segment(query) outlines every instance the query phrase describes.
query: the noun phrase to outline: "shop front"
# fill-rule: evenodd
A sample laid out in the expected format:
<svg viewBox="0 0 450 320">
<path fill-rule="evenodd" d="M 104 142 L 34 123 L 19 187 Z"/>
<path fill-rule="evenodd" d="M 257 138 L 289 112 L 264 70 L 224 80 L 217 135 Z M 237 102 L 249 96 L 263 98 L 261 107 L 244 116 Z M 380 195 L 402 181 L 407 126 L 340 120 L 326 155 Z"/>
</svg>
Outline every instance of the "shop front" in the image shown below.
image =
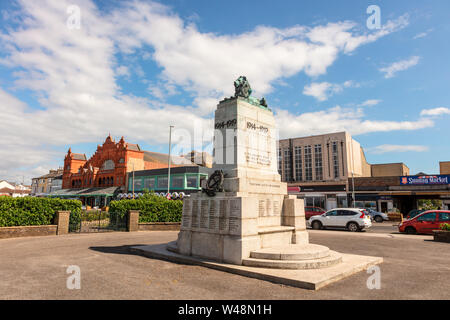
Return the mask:
<svg viewBox="0 0 450 320">
<path fill-rule="evenodd" d="M 373 207 L 376 203 L 376 210 L 385 213 L 394 211 L 398 211 L 405 215 L 413 209 L 418 209 L 420 200 L 439 200 L 438 202 L 442 204 L 441 209 L 447 208 L 450 203 L 450 191 L 449 176 L 436 175 L 432 176 L 408 176 L 386 177 L 360 177 L 354 179 L 355 191 L 355 207 Z M 350 196 L 351 201 L 352 187 L 351 183 L 349 192 Z"/>
<path fill-rule="evenodd" d="M 373 210 L 385 213 L 390 212 L 395 210 L 398 205 L 397 201 L 393 198 L 389 196 L 384 196 L 377 193 L 361 193 L 355 192 L 355 202 L 354 207 L 359 208 L 373 209 Z M 349 203 L 352 203 L 352 192 L 349 195 Z M 350 205 L 353 207 L 353 204 Z"/>
<path fill-rule="evenodd" d="M 318 207 L 322 208 L 326 210 L 330 210 L 336 208 L 343 208 L 348 207 L 348 202 L 346 190 L 346 185 L 310 185 L 308 186 L 289 186 L 288 191 L 290 195 L 295 195 L 299 198 L 303 198 L 305 202 L 305 206 L 311 206 Z"/>
</svg>

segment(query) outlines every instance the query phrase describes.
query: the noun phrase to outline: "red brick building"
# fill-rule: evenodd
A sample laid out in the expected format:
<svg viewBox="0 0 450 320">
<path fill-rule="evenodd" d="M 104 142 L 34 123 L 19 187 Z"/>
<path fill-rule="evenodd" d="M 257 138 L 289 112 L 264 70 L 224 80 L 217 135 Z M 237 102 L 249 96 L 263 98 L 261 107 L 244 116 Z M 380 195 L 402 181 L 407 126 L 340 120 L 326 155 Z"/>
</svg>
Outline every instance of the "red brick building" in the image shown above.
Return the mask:
<svg viewBox="0 0 450 320">
<path fill-rule="evenodd" d="M 87 159 L 85 154 L 73 153 L 70 148 L 64 160 L 64 165 L 62 189 L 100 188 L 119 187 L 125 187 L 126 183 L 126 176 L 127 172 L 162 168 L 166 168 L 168 164 L 168 155 L 154 152 L 144 151 L 138 145 L 125 142 L 123 136 L 117 144 L 109 135 L 103 144 L 98 146 L 96 151 L 90 159 Z M 172 156 L 172 166 L 192 165 L 192 162 L 186 159 Z"/>
</svg>

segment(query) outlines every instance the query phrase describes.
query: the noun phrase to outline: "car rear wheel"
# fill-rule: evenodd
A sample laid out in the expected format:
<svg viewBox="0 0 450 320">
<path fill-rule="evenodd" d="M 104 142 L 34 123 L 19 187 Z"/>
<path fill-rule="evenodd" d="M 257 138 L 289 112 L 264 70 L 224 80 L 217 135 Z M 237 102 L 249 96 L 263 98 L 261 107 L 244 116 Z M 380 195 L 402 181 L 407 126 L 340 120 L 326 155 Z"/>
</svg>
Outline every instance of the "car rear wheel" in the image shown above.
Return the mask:
<svg viewBox="0 0 450 320">
<path fill-rule="evenodd" d="M 417 234 L 417 230 L 413 227 L 407 227 L 405 230 L 406 233 L 409 234 Z"/>
<path fill-rule="evenodd" d="M 376 216 L 374 219 L 376 222 L 381 223 L 383 222 L 383 218 L 380 216 Z"/>
<path fill-rule="evenodd" d="M 347 229 L 351 232 L 355 232 L 359 231 L 360 228 L 359 227 L 357 223 L 352 222 L 347 225 Z"/>
<path fill-rule="evenodd" d="M 312 228 L 316 230 L 318 230 L 322 229 L 322 223 L 319 221 L 314 221 L 312 224 Z"/>
</svg>

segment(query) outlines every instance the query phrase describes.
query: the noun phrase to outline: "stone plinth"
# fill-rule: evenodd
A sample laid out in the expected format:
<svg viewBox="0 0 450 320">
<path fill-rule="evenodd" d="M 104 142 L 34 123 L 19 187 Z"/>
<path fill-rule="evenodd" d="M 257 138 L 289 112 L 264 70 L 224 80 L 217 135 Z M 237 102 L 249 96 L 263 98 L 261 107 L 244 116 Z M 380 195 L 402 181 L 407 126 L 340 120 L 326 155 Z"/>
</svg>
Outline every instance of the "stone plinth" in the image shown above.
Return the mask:
<svg viewBox="0 0 450 320">
<path fill-rule="evenodd" d="M 232 100 L 223 101 L 219 104 L 215 113 L 214 158 L 213 167 L 218 170 L 223 170 L 228 179 L 235 178 L 254 179 L 257 181 L 277 182 L 282 185 L 287 185 L 280 182 L 281 180 L 277 170 L 277 159 L 276 144 L 277 133 L 273 113 L 268 109 L 255 106 L 242 99 L 230 99 Z M 259 191 L 234 184 L 230 185 L 225 185 L 225 190 L 238 192 L 263 193 L 269 193 L 270 190 L 263 190 Z M 286 190 L 282 189 L 282 194 L 286 194 Z M 231 179 L 225 183 L 232 183 Z"/>
<path fill-rule="evenodd" d="M 153 258 L 160 258 L 183 263 L 191 263 L 260 279 L 312 289 L 316 289 L 373 265 L 383 262 L 381 258 L 344 255 L 323 246 L 309 244 L 303 200 L 287 194 L 287 187 L 278 173 L 277 149 L 276 145 L 277 135 L 274 115 L 267 107 L 264 99 L 260 100 L 248 96 L 252 92 L 245 77 L 240 77 L 235 83 L 236 94 L 234 98 L 226 99 L 220 102 L 215 113 L 214 156 L 213 169 L 222 171 L 224 180 L 221 187 L 222 174 L 215 174 L 208 182 L 206 193 L 198 193 L 184 199 L 181 225 L 177 241 L 164 245 L 134 247 L 132 250 Z"/>
<path fill-rule="evenodd" d="M 256 106 L 238 98 L 224 101 L 219 104 L 215 113 L 214 162 L 213 168 L 224 172 L 223 192 L 211 197 L 202 193 L 194 194 L 189 198 L 184 200 L 181 229 L 175 250 L 181 254 L 194 256 L 241 265 L 244 259 L 249 258 L 252 251 L 276 245 L 288 245 L 294 243 L 308 244 L 303 205 L 303 200 L 287 197 L 287 186 L 281 179 L 277 169 L 276 139 L 277 135 L 273 113 L 269 109 Z"/>
</svg>

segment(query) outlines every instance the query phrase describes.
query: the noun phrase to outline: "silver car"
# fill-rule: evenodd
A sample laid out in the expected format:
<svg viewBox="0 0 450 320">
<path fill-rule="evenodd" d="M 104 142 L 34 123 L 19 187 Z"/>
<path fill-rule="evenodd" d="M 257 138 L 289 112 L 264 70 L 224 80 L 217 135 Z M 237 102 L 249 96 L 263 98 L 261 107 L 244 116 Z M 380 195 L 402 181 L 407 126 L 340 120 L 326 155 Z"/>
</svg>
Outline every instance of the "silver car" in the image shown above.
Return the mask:
<svg viewBox="0 0 450 320">
<path fill-rule="evenodd" d="M 387 214 L 380 212 L 374 210 L 369 208 L 370 209 L 366 209 L 368 213 L 371 217 L 374 220 L 379 223 L 381 223 L 384 221 L 389 221 L 389 218 Z"/>
<path fill-rule="evenodd" d="M 308 222 L 308 223 L 313 229 L 336 228 L 341 228 L 346 229 L 352 232 L 356 232 L 365 229 L 370 228 L 372 225 L 371 219 L 369 215 L 367 215 L 363 209 L 349 208 L 336 208 L 328 211 L 322 215 L 312 216 Z"/>
</svg>

